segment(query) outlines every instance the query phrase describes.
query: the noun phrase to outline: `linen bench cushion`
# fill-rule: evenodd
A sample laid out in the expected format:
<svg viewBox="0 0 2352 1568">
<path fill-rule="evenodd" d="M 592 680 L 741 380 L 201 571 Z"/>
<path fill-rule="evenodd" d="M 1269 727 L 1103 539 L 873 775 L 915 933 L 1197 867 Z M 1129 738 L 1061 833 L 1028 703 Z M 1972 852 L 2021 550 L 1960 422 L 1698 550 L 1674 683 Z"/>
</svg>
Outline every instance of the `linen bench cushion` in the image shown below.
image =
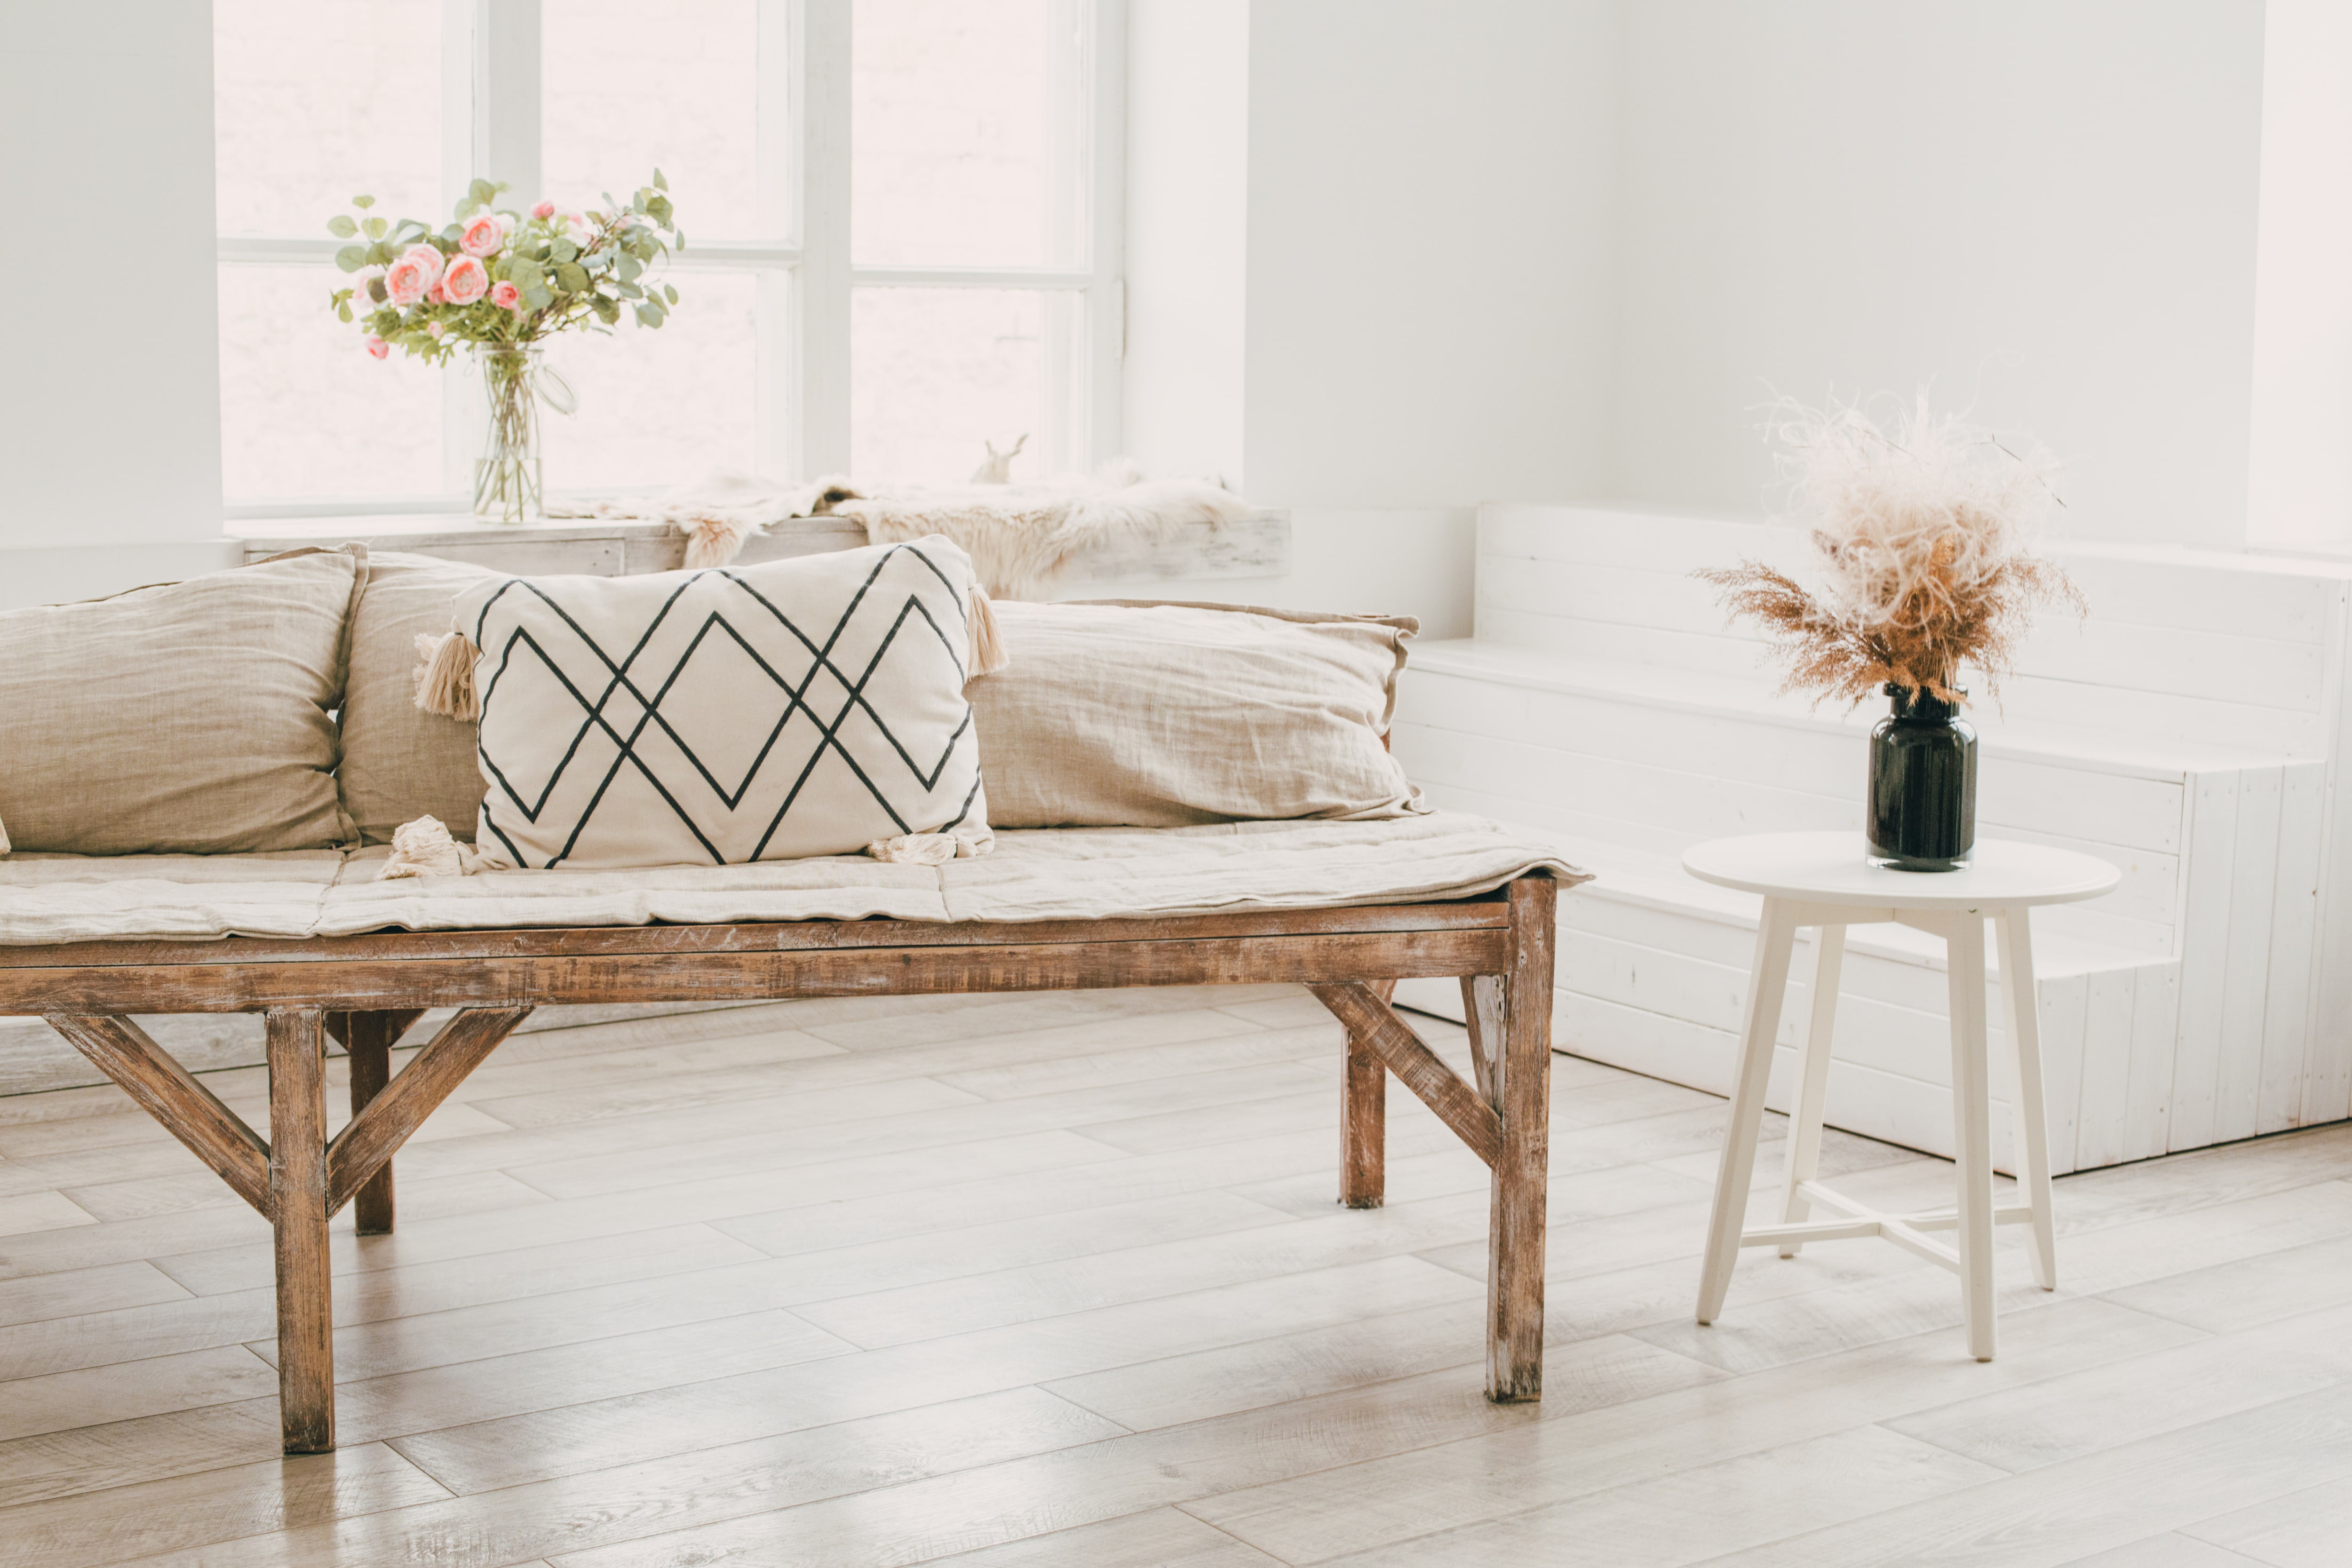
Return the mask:
<svg viewBox="0 0 2352 1568">
<path fill-rule="evenodd" d="M 477 761 L 475 723 L 418 709 L 414 700 L 418 636 L 438 638 L 452 629 L 455 600 L 478 584 L 507 575 L 474 563 L 399 552 L 374 552 L 352 618 L 349 679 L 340 716 L 341 759 L 338 775 L 343 804 L 365 844 L 389 844 L 394 828 L 423 816 L 435 816 L 460 839 L 473 839 L 485 785 Z"/>
<path fill-rule="evenodd" d="M 110 855 L 181 851 L 204 854 L 303 849 L 351 843 L 356 832 L 340 806 L 334 776 L 338 750 L 333 713 L 344 686 L 347 614 L 364 574 L 364 549 L 305 552 L 92 602 L 0 612 L 0 812 L 15 850 Z"/>
<path fill-rule="evenodd" d="M 999 602 L 993 606 L 1011 666 L 968 684 L 992 826 L 1118 826 L 1153 827 L 1290 817 L 1377 818 L 1422 811 L 1421 796 L 1384 746 L 1412 618 L 1314 614 L 1235 605 L 1116 601 L 1049 605 Z M 457 595 L 506 576 L 475 565 L 414 555 L 376 554 L 354 618 L 349 690 L 342 717 L 342 795 L 367 844 L 387 844 L 398 825 L 432 815 L 462 838 L 475 837 L 483 791 L 475 724 L 420 710 L 413 703 L 416 636 L 447 632 Z"/>
<path fill-rule="evenodd" d="M 863 919 L 1023 921 L 1159 917 L 1448 900 L 1486 892 L 1529 870 L 1545 869 L 1568 885 L 1589 879 L 1534 836 L 1465 814 L 1441 812 L 1385 821 L 1242 823 L 1177 829 L 1105 828 L 1002 832 L 993 855 L 932 867 L 886 864 L 858 855 L 741 865 L 604 870 L 504 870 L 463 877 L 373 880 L 385 851 L 378 847 L 312 858 L 22 857 L 0 862 L 0 943 L 17 945 L 104 940 L 341 936 L 389 928 L 425 931 Z"/>
<path fill-rule="evenodd" d="M 1389 818 L 1423 811 L 1419 793 L 1384 746 L 1407 641 L 1419 627 L 1412 618 L 1309 613 L 1222 605 L 1109 601 L 997 605 L 1009 667 L 970 686 L 995 826 L 1125 826 L 1157 828 L 1243 820 Z"/>
</svg>

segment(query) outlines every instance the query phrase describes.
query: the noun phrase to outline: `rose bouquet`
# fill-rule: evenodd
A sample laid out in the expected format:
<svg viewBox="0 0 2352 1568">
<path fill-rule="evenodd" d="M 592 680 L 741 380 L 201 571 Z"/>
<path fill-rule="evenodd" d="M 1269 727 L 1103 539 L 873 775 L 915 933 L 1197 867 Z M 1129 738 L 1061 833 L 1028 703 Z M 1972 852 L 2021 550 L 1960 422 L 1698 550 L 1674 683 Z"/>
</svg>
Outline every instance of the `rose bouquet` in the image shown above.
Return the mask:
<svg viewBox="0 0 2352 1568">
<path fill-rule="evenodd" d="M 569 413 L 573 402 L 569 388 L 539 361 L 544 339 L 568 330 L 610 331 L 628 309 L 641 327 L 658 329 L 679 297 L 675 288 L 648 279 L 647 269 L 684 243 L 659 170 L 625 205 L 605 195 L 602 209 L 581 211 L 542 201 L 525 214 L 493 208 L 506 186 L 477 179 L 456 208 L 455 220 L 436 232 L 413 217 L 392 222 L 371 213 L 372 196 L 354 197 L 358 216 L 339 214 L 327 224 L 331 233 L 348 241 L 335 261 L 354 281 L 331 297 L 337 317 L 364 330 L 366 353 L 383 360 L 395 346 L 433 364 L 445 363 L 461 345 L 475 353 L 488 396 L 488 431 L 476 470 L 474 510 L 478 515 L 521 522 L 540 514 L 542 500 L 536 449 L 535 400 Z"/>
</svg>

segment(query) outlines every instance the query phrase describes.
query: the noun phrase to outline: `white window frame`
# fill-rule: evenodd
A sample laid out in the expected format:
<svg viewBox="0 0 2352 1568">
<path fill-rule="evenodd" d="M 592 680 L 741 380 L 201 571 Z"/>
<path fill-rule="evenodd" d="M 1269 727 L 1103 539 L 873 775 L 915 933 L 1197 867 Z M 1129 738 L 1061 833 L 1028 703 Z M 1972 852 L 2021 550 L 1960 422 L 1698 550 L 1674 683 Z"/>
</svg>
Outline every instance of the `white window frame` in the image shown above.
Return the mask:
<svg viewBox="0 0 2352 1568">
<path fill-rule="evenodd" d="M 796 480 L 850 468 L 850 314 L 854 289 L 884 287 L 1010 289 L 1076 293 L 1081 301 L 1070 331 L 1066 312 L 1045 311 L 1046 427 L 1035 444 L 1049 466 L 1092 466 L 1120 451 L 1124 338 L 1124 87 L 1126 0 L 1064 0 L 1081 25 L 1079 87 L 1090 132 L 1074 150 L 1084 166 L 1056 188 L 1088 193 L 1085 265 L 1070 268 L 857 267 L 851 257 L 851 0 L 759 0 L 759 37 L 784 39 L 782 60 L 763 47 L 757 75 L 761 211 L 776 216 L 778 234 L 751 242 L 697 238 L 687 211 L 688 246 L 667 263 L 678 271 L 751 272 L 758 279 L 754 460 L 764 474 Z M 443 0 L 443 210 L 477 177 L 506 181 L 519 196 L 541 190 L 541 0 Z M 480 418 L 462 365 L 443 372 L 444 489 L 429 496 L 227 501 L 230 519 L 464 511 Z M 328 267 L 341 242 L 331 237 L 220 236 L 217 255 L 221 267 L 314 259 Z"/>
</svg>

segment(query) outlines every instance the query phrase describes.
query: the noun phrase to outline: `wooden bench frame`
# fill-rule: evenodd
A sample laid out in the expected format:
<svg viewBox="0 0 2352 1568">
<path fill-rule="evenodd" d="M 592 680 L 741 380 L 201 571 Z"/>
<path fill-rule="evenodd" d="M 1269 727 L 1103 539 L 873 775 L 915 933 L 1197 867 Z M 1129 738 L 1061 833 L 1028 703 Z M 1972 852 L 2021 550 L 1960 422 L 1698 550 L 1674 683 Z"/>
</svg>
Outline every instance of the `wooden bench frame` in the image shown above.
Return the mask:
<svg viewBox="0 0 2352 1568">
<path fill-rule="evenodd" d="M 378 933 L 314 940 L 94 942 L 0 949 L 0 1014 L 41 1015 L 273 1225 L 284 1450 L 323 1452 L 335 1446 L 329 1219 L 350 1202 L 362 1235 L 394 1226 L 393 1154 L 425 1119 L 537 1005 L 773 1000 L 825 996 L 1004 992 L 1168 984 L 1299 983 L 1308 987 L 1347 1027 L 1339 1202 L 1370 1208 L 1382 1202 L 1385 1079 L 1396 1075 L 1492 1170 L 1486 1394 L 1498 1402 L 1540 1398 L 1555 881 L 1534 872 L 1484 898 L 1447 902 L 1169 919 L 950 924 L 879 921 Z M 256 1011 L 266 1015 L 270 1135 L 264 1140 L 146 1035 L 128 1015 Z M 1388 1005 L 1397 977 L 1461 977 L 1478 1081 L 1465 1085 Z M 328 1136 L 322 1059 L 330 1033 L 350 1050 L 352 1119 Z M 395 1078 L 390 1073 L 390 1047 L 425 1008 L 461 1009 Z"/>
</svg>

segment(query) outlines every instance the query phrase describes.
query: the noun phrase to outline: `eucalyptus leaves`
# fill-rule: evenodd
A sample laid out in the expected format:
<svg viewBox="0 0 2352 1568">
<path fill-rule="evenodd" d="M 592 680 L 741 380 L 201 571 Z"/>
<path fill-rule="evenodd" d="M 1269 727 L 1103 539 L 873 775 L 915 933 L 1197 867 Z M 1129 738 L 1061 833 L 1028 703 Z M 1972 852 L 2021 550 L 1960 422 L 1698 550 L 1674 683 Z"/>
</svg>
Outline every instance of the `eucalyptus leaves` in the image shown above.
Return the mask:
<svg viewBox="0 0 2352 1568">
<path fill-rule="evenodd" d="M 339 214 L 328 222 L 329 232 L 350 242 L 336 253 L 337 266 L 354 276 L 352 286 L 334 291 L 331 301 L 339 320 L 362 325 L 370 354 L 384 359 L 394 345 L 437 365 L 462 345 L 495 347 L 531 344 L 565 329 L 610 330 L 627 308 L 644 327 L 659 328 L 678 299 L 676 288 L 646 279 L 647 268 L 683 244 L 662 174 L 656 169 L 650 185 L 639 188 L 625 205 L 604 194 L 603 208 L 581 211 L 541 201 L 525 216 L 492 206 L 507 187 L 477 178 L 456 207 L 455 220 L 436 232 L 412 217 L 393 222 L 371 213 L 373 196 L 353 197 L 357 216 Z"/>
</svg>

